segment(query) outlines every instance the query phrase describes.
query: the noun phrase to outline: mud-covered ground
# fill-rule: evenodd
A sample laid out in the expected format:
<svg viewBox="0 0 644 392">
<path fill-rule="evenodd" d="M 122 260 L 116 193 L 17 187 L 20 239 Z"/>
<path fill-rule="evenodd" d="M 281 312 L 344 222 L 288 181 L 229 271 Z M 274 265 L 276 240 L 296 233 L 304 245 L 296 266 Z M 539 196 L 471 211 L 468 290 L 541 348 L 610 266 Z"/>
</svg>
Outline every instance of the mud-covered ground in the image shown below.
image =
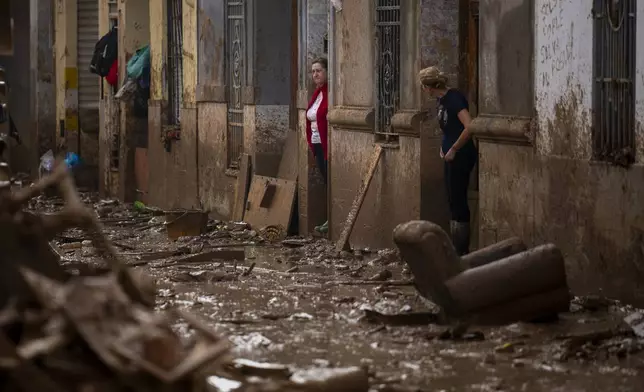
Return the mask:
<svg viewBox="0 0 644 392">
<path fill-rule="evenodd" d="M 445 327 L 425 323 L 425 317 L 412 317 L 413 313 L 431 311 L 430 305 L 421 300 L 408 282 L 411 278 L 393 250 L 365 251 L 337 254 L 330 243 L 322 239 L 293 239 L 287 244 L 268 244 L 252 229 L 241 223 L 210 222 L 207 233 L 201 236 L 169 241 L 164 226 L 165 217 L 84 195 L 86 201 L 94 205 L 109 235 L 128 263 L 151 274 L 158 283 L 157 308 L 179 307 L 200 315 L 235 344 L 235 352 L 238 356 L 260 361 L 277 362 L 297 367 L 364 366 L 370 370 L 373 391 L 644 391 L 644 344 L 622 320 L 632 310 L 612 302 L 598 299 L 575 299 L 570 313 L 561 315 L 559 322 L 546 324 L 514 324 L 499 328 L 473 328 L 460 340 L 445 337 Z M 68 269 L 88 274 L 103 267 L 81 231 L 72 230 L 57 238 L 55 245 Z M 194 262 L 186 257 L 220 249 L 227 252 L 222 259 Z M 61 206 L 56 199 L 39 198 L 30 207 L 40 211 L 53 211 Z M 190 335 L 185 325 L 177 323 L 175 328 Z M 379 317 L 380 313 L 394 317 Z M 229 260 L 234 256 L 243 260 Z"/>
</svg>

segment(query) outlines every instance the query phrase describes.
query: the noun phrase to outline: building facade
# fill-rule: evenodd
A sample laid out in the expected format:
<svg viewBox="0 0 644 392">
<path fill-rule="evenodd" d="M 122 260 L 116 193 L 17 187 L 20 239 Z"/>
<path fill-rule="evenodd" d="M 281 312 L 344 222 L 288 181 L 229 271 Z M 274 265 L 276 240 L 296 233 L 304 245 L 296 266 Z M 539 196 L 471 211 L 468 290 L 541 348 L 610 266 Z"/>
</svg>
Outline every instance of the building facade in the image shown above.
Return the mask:
<svg viewBox="0 0 644 392">
<path fill-rule="evenodd" d="M 360 212 L 350 240 L 354 246 L 384 247 L 392 245 L 392 232 L 396 225 L 409 220 L 422 218 L 448 226 L 449 215 L 443 182 L 443 163 L 439 156 L 440 132 L 435 116 L 435 102 L 422 93 L 417 76 L 420 69 L 434 64 L 450 76 L 450 86 L 461 88 L 470 98 L 474 112 L 476 107 L 476 83 L 477 1 L 397 0 L 354 0 L 342 2 L 342 10 L 333 12 L 330 55 L 332 65 L 330 125 L 330 202 L 330 232 L 333 239 L 339 236 L 363 177 L 375 144 L 382 144 L 384 151 Z M 472 207 L 476 211 L 476 186 L 473 180 Z"/>
<path fill-rule="evenodd" d="M 644 190 L 641 179 L 644 174 L 644 41 L 637 32 L 644 30 L 644 9 L 633 0 L 608 1 L 556 0 L 508 0 L 504 1 L 480 0 L 481 35 L 479 116 L 472 125 L 480 144 L 480 237 L 483 245 L 517 234 L 531 244 L 553 242 L 564 249 L 571 288 L 577 293 L 600 293 L 639 304 L 644 304 L 644 251 L 642 247 L 644 224 L 644 206 L 639 198 Z"/>
<path fill-rule="evenodd" d="M 8 97 L 10 113 L 22 141 L 20 145 L 11 140 L 10 158 L 13 171 L 36 174 L 38 165 L 38 158 L 50 148 L 54 148 L 55 128 L 55 94 L 54 85 L 55 81 L 52 46 L 54 33 L 53 22 L 54 9 L 51 0 L 32 0 L 28 1 L 6 0 L 1 11 L 3 24 L 9 19 L 9 24 L 2 27 L 3 40 L 7 38 L 7 27 L 12 27 L 11 42 L 2 42 L 0 53 L 0 66 L 5 69 L 9 92 Z"/>
<path fill-rule="evenodd" d="M 254 174 L 275 175 L 277 170 L 287 132 L 295 132 L 295 117 L 297 89 L 297 2 L 289 0 L 264 1 L 242 0 L 199 1 L 195 0 L 150 0 L 150 30 L 152 62 L 152 85 L 149 109 L 148 159 L 150 163 L 149 202 L 167 208 L 203 208 L 222 218 L 229 217 L 232 209 L 235 183 L 242 153 L 251 155 Z"/>
</svg>

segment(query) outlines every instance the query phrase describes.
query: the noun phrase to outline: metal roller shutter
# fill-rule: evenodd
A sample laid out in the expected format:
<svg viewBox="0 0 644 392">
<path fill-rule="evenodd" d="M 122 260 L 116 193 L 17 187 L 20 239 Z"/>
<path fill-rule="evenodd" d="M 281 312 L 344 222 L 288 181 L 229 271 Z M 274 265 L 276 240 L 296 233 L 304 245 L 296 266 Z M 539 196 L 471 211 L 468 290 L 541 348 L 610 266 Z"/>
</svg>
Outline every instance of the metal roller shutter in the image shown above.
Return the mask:
<svg viewBox="0 0 644 392">
<path fill-rule="evenodd" d="M 98 109 L 98 105 L 100 96 L 100 81 L 98 76 L 89 72 L 89 67 L 93 54 L 95 45 L 98 40 L 98 0 L 78 0 L 77 6 L 78 30 L 77 40 L 78 66 L 78 74 L 79 80 L 78 91 L 79 109 Z"/>
</svg>

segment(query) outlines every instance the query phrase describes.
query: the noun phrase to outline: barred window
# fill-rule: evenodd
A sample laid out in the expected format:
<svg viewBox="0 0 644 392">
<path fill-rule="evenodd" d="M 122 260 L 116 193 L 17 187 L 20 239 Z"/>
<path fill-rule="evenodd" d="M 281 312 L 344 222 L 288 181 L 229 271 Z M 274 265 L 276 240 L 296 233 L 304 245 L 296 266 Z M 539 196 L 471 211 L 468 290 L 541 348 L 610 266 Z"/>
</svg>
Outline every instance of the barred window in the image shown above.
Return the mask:
<svg viewBox="0 0 644 392">
<path fill-rule="evenodd" d="M 400 70 L 401 62 L 400 58 L 401 44 L 400 38 L 401 30 L 401 0 L 375 0 L 376 28 L 376 83 L 377 89 L 376 94 L 377 100 L 376 111 L 375 132 L 388 138 L 395 135 L 391 126 L 391 120 L 394 114 L 399 107 L 400 99 Z"/>
<path fill-rule="evenodd" d="M 167 0 L 167 48 L 168 52 L 167 63 L 168 108 L 168 125 L 179 125 L 181 109 L 183 101 L 183 60 L 182 62 L 183 46 L 182 15 L 182 0 Z"/>
<path fill-rule="evenodd" d="M 239 160 L 240 156 L 243 152 L 243 114 L 242 89 L 245 73 L 245 60 L 244 56 L 245 50 L 245 0 L 227 0 L 227 57 L 228 61 L 227 72 L 228 96 L 228 116 L 227 139 L 227 160 L 229 168 L 237 168 L 239 164 Z"/>
<path fill-rule="evenodd" d="M 109 24 L 109 28 L 111 28 L 118 25 L 118 7 L 117 0 L 108 0 L 108 12 Z"/>
<path fill-rule="evenodd" d="M 634 161 L 635 129 L 635 89 L 634 85 L 635 75 L 636 35 L 636 0 L 595 0 L 593 12 L 594 16 L 594 70 L 593 103 L 594 115 L 592 132 L 593 136 L 593 154 L 595 159 L 606 161 L 625 166 L 629 165 Z"/>
</svg>

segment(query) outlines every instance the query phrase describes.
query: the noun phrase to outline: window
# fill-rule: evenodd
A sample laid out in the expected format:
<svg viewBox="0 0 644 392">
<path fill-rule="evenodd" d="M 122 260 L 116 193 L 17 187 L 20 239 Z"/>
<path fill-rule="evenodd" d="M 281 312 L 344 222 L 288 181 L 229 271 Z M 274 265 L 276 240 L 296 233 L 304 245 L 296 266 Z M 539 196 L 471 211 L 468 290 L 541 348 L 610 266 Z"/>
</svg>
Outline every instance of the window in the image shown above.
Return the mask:
<svg viewBox="0 0 644 392">
<path fill-rule="evenodd" d="M 391 120 L 399 106 L 400 100 L 400 69 L 401 63 L 400 59 L 401 43 L 400 39 L 401 31 L 401 11 L 400 6 L 401 0 L 375 0 L 376 19 L 375 23 L 376 29 L 376 94 L 377 100 L 376 111 L 375 132 L 388 138 L 397 135 L 392 131 Z"/>
<path fill-rule="evenodd" d="M 593 107 L 594 111 L 593 128 L 593 154 L 596 159 L 627 166 L 634 162 L 635 128 L 634 110 L 635 106 L 635 86 L 636 22 L 636 0 L 594 0 L 594 66 Z"/>
<path fill-rule="evenodd" d="M 108 12 L 109 24 L 109 28 L 111 28 L 118 25 L 118 7 L 117 0 L 108 0 Z"/>
<path fill-rule="evenodd" d="M 182 0 L 167 0 L 167 13 L 168 17 L 167 26 L 167 46 L 168 50 L 167 67 L 168 99 L 168 125 L 180 125 L 180 115 L 183 98 L 183 64 L 182 60 L 183 46 L 182 15 Z"/>
<path fill-rule="evenodd" d="M 228 95 L 227 159 L 229 168 L 238 168 L 240 156 L 243 152 L 243 115 L 242 88 L 245 75 L 245 60 L 244 56 L 245 50 L 245 0 L 227 0 L 227 53 L 228 65 L 227 73 Z"/>
</svg>

